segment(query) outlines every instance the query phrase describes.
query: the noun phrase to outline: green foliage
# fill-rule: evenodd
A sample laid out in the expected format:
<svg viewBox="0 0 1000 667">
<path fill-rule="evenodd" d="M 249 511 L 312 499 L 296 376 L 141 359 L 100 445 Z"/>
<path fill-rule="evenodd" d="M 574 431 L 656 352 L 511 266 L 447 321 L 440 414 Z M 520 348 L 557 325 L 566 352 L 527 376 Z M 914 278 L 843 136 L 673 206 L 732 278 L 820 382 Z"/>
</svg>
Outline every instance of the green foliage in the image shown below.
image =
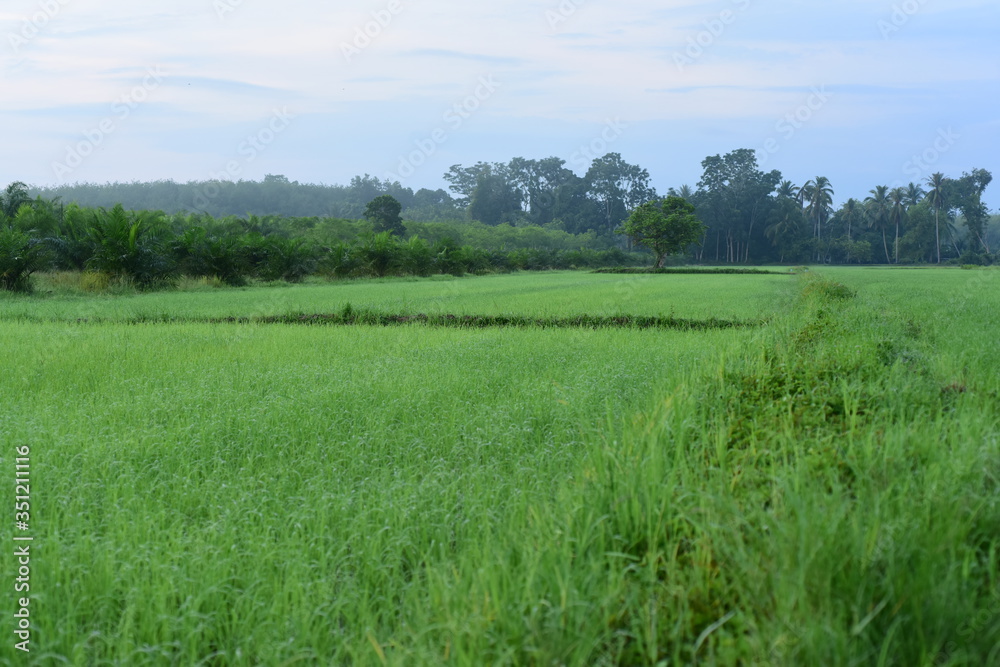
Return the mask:
<svg viewBox="0 0 1000 667">
<path fill-rule="evenodd" d="M 56 233 L 59 222 L 59 217 L 54 203 L 39 198 L 35 201 L 22 203 L 12 221 L 13 227 L 36 238 L 47 237 Z"/>
<path fill-rule="evenodd" d="M 93 218 L 92 213 L 74 204 L 70 204 L 63 212 L 55 234 L 46 240 L 52 251 L 54 265 L 56 269 L 82 271 L 86 268 L 87 261 L 94 254 L 95 246 L 95 241 L 90 233 L 90 229 Z"/>
<path fill-rule="evenodd" d="M 469 217 L 488 225 L 496 225 L 514 221 L 520 212 L 523 196 L 513 185 L 509 167 L 501 164 L 491 165 L 481 163 L 475 175 L 475 187 L 470 196 L 469 203 Z"/>
<path fill-rule="evenodd" d="M 266 281 L 274 281 L 299 282 L 315 271 L 318 264 L 318 251 L 311 243 L 302 238 L 292 239 L 275 235 L 255 238 L 246 245 L 247 258 L 253 267 L 256 277 Z"/>
<path fill-rule="evenodd" d="M 30 275 L 42 267 L 44 255 L 44 249 L 41 244 L 31 239 L 27 234 L 11 228 L 0 227 L 0 290 L 25 292 L 31 290 Z"/>
<path fill-rule="evenodd" d="M 375 232 L 380 233 L 386 232 L 396 236 L 403 236 L 405 232 L 400 214 L 402 207 L 399 201 L 387 194 L 378 196 L 367 204 L 364 214 L 365 218 L 371 221 Z"/>
<path fill-rule="evenodd" d="M 319 270 L 327 276 L 335 278 L 345 278 L 354 274 L 361 265 L 361 260 L 354 247 L 344 241 L 339 241 L 332 246 L 319 263 Z"/>
<path fill-rule="evenodd" d="M 691 201 L 696 207 L 699 218 L 706 223 L 708 235 L 716 236 L 714 262 L 746 262 L 750 260 L 751 240 L 755 229 L 759 235 L 763 233 L 770 207 L 775 204 L 771 195 L 781 181 L 780 171 L 762 172 L 757 162 L 756 152 L 752 149 L 742 148 L 723 155 L 709 156 L 702 161 L 703 173 Z"/>
<path fill-rule="evenodd" d="M 220 237 L 212 236 L 202 227 L 193 227 L 188 229 L 172 243 L 173 255 L 177 262 L 179 271 L 186 275 L 196 277 L 214 277 L 231 286 L 241 286 L 246 284 L 245 274 L 247 269 L 243 251 L 245 246 L 236 238 L 227 236 Z"/>
<path fill-rule="evenodd" d="M 18 181 L 9 184 L 2 194 L 0 194 L 0 213 L 5 218 L 12 221 L 18 214 L 22 206 L 26 205 L 30 205 L 32 201 L 25 183 Z"/>
<path fill-rule="evenodd" d="M 466 272 L 466 268 L 460 260 L 459 245 L 448 236 L 437 241 L 433 247 L 433 252 L 435 259 L 435 266 L 438 272 L 455 276 L 463 276 Z"/>
<path fill-rule="evenodd" d="M 621 231 L 628 236 L 637 244 L 648 248 L 655 254 L 655 267 L 661 267 L 665 256 L 682 252 L 690 245 L 700 241 L 706 226 L 694 215 L 695 207 L 681 197 L 669 196 L 661 201 L 645 203 L 638 207 L 625 222 Z"/>
<path fill-rule="evenodd" d="M 431 275 L 434 269 L 434 256 L 432 247 L 428 242 L 418 236 L 412 236 L 403 248 L 402 268 L 407 274 L 425 277 Z"/>
<path fill-rule="evenodd" d="M 856 292 L 847 286 L 837 281 L 822 278 L 815 274 L 811 273 L 805 275 L 805 285 L 802 292 L 804 297 L 825 301 L 831 300 L 838 301 L 850 299 L 856 297 Z"/>
<path fill-rule="evenodd" d="M 403 261 L 403 250 L 398 240 L 389 232 L 382 232 L 373 235 L 364 243 L 357 248 L 357 253 L 366 273 L 379 277 L 391 275 L 398 271 Z"/>
<path fill-rule="evenodd" d="M 88 231 L 93 245 L 93 253 L 86 263 L 88 269 L 132 281 L 141 288 L 152 287 L 164 283 L 174 274 L 175 266 L 158 234 L 154 217 L 144 213 L 128 213 L 119 204 L 110 211 L 102 209 L 94 214 L 92 224 Z"/>
</svg>

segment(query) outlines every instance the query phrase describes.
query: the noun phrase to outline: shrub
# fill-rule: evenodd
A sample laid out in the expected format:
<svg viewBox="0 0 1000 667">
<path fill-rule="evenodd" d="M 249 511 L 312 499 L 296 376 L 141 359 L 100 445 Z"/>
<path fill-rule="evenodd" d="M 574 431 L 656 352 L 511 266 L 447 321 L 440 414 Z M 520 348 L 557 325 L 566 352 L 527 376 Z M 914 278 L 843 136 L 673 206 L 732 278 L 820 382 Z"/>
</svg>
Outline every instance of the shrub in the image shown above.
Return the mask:
<svg viewBox="0 0 1000 667">
<path fill-rule="evenodd" d="M 432 248 L 426 241 L 418 236 L 413 236 L 403 247 L 402 267 L 406 273 L 418 276 L 429 276 L 432 272 L 434 268 L 434 256 Z"/>
<path fill-rule="evenodd" d="M 9 228 L 0 230 L 0 289 L 11 291 L 31 291 L 30 275 L 41 267 L 43 260 L 43 247 L 41 243 L 30 238 L 24 233 Z"/>
<path fill-rule="evenodd" d="M 94 253 L 87 262 L 87 268 L 119 278 L 127 278 L 141 288 L 147 288 L 166 281 L 173 275 L 174 265 L 159 239 L 149 231 L 146 217 L 142 214 L 127 213 L 119 203 L 110 212 L 102 209 L 94 215 L 94 223 L 90 230 L 94 245 Z"/>
<path fill-rule="evenodd" d="M 390 232 L 381 232 L 372 236 L 358 248 L 359 259 L 369 274 L 379 277 L 383 277 L 397 272 L 403 262 L 403 251 L 400 244 Z"/>
<path fill-rule="evenodd" d="M 289 282 L 299 282 L 314 271 L 317 265 L 317 251 L 310 243 L 303 239 L 288 239 L 276 236 L 266 236 L 253 247 L 254 252 L 263 253 L 257 268 L 258 275 L 261 279 L 270 281 L 281 280 Z"/>
<path fill-rule="evenodd" d="M 462 276 L 466 273 L 465 265 L 461 260 L 460 250 L 456 243 L 449 237 L 445 237 L 434 244 L 433 250 L 435 270 L 443 274 L 449 274 L 455 276 Z"/>
<path fill-rule="evenodd" d="M 459 262 L 467 273 L 480 274 L 486 273 L 491 269 L 490 256 L 487 251 L 467 245 L 455 250 L 454 256 L 457 262 Z"/>
<path fill-rule="evenodd" d="M 173 253 L 181 272 L 192 277 L 216 278 L 231 286 L 241 286 L 246 284 L 244 274 L 248 268 L 242 255 L 242 243 L 235 237 L 210 237 L 203 227 L 194 227 L 189 229 L 179 238 L 173 242 Z"/>
<path fill-rule="evenodd" d="M 93 256 L 95 248 L 95 241 L 90 232 L 91 215 L 75 204 L 69 204 L 63 213 L 56 235 L 47 239 L 47 243 L 51 249 L 54 266 L 58 269 L 73 271 L 83 271 L 86 267 L 88 260 Z"/>
<path fill-rule="evenodd" d="M 326 251 L 323 258 L 319 264 L 319 270 L 327 276 L 338 278 L 344 278 L 352 275 L 360 268 L 360 261 L 353 247 L 344 241 L 339 241 Z"/>
<path fill-rule="evenodd" d="M 807 297 L 817 297 L 822 300 L 846 300 L 856 297 L 856 292 L 850 288 L 843 284 L 832 280 L 819 278 L 812 275 L 803 290 L 803 295 Z"/>
</svg>

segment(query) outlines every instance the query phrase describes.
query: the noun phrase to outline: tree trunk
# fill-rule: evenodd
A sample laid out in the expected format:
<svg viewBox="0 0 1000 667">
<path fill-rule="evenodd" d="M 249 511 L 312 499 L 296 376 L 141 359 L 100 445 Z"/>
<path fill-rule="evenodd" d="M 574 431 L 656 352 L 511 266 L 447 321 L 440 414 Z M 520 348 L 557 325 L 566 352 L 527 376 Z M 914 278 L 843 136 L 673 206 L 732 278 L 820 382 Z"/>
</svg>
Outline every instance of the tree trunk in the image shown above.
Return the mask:
<svg viewBox="0 0 1000 667">
<path fill-rule="evenodd" d="M 936 240 L 937 262 L 939 265 L 941 261 L 940 246 L 939 221 L 939 209 L 935 208 L 935 220 Z"/>
<path fill-rule="evenodd" d="M 899 230 L 899 225 L 898 220 L 895 227 L 894 254 L 894 263 L 898 265 L 898 252 Z"/>
</svg>

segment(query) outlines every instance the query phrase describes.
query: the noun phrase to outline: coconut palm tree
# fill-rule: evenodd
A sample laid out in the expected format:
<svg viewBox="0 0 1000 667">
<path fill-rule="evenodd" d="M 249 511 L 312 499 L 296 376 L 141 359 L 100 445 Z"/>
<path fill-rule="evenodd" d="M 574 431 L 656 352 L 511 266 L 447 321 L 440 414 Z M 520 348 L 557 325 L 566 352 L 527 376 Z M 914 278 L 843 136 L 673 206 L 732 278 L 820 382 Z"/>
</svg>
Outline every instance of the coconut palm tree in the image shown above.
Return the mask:
<svg viewBox="0 0 1000 667">
<path fill-rule="evenodd" d="M 945 203 L 944 198 L 945 178 L 942 173 L 938 172 L 931 175 L 927 182 L 931 189 L 926 193 L 926 199 L 935 212 L 935 222 L 937 263 L 941 263 L 940 240 L 940 228 L 939 217 L 940 211 Z"/>
<path fill-rule="evenodd" d="M 827 220 L 832 204 L 832 196 L 834 192 L 827 178 L 821 176 L 806 183 L 801 190 L 801 194 L 806 207 L 806 214 L 814 222 L 814 235 L 820 238 L 822 224 Z"/>
<path fill-rule="evenodd" d="M 773 247 L 779 248 L 780 256 L 779 262 L 784 262 L 784 257 L 788 244 L 787 240 L 794 238 L 798 231 L 803 218 L 801 210 L 796 202 L 786 200 L 775 207 L 771 219 L 775 221 L 764 229 L 765 236 L 771 241 Z"/>
<path fill-rule="evenodd" d="M 776 193 L 777 197 L 781 198 L 798 199 L 800 195 L 800 188 L 791 181 L 787 180 L 781 182 Z"/>
<path fill-rule="evenodd" d="M 851 230 L 854 224 L 861 220 L 863 211 L 861 203 L 850 197 L 844 205 L 844 209 L 842 214 L 842 218 L 847 224 L 847 234 L 848 242 L 852 240 Z"/>
<path fill-rule="evenodd" d="M 898 263 L 899 230 L 901 221 L 906 217 L 906 204 L 907 192 L 903 187 L 898 187 L 891 190 L 888 195 L 890 207 L 889 214 L 889 222 L 895 226 L 894 255 L 894 263 Z"/>
<path fill-rule="evenodd" d="M 925 193 L 919 185 L 911 182 L 906 187 L 906 194 L 905 201 L 907 209 L 920 203 L 925 198 Z"/>
<path fill-rule="evenodd" d="M 675 196 L 683 198 L 686 200 L 690 200 L 694 193 L 690 185 L 685 184 L 677 188 L 668 188 L 668 196 Z"/>
<path fill-rule="evenodd" d="M 870 191 L 871 196 L 867 197 L 865 202 L 868 226 L 881 231 L 886 259 L 887 263 L 891 263 L 887 247 L 885 231 L 889 218 L 890 202 L 888 196 L 889 186 L 881 185 Z"/>
</svg>

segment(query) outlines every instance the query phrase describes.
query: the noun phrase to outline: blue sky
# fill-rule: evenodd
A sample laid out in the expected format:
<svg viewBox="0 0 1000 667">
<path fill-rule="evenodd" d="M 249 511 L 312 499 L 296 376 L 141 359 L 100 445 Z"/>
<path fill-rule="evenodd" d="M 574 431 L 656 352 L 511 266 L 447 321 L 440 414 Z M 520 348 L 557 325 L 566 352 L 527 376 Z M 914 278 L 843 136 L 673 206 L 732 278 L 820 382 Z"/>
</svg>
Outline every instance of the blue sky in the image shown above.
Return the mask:
<svg viewBox="0 0 1000 667">
<path fill-rule="evenodd" d="M 7 0 L 0 11 L 0 60 L 5 88 L 0 104 L 5 129 L 0 186 L 16 179 L 39 185 L 83 181 L 231 178 L 259 179 L 270 172 L 303 182 L 344 183 L 364 172 L 414 187 L 445 187 L 442 175 L 450 165 L 558 155 L 581 174 L 591 158 L 612 151 L 648 169 L 658 190 L 698 182 L 704 157 L 744 147 L 757 149 L 760 162 L 798 184 L 822 174 L 832 181 L 837 201 L 865 195 L 873 186 L 925 180 L 935 170 L 953 176 L 980 166 L 1000 176 L 1000 13 L 994 0 L 684 1 L 515 0 L 477 4 L 447 0 L 366 0 L 362 2 L 231 0 Z"/>
</svg>

